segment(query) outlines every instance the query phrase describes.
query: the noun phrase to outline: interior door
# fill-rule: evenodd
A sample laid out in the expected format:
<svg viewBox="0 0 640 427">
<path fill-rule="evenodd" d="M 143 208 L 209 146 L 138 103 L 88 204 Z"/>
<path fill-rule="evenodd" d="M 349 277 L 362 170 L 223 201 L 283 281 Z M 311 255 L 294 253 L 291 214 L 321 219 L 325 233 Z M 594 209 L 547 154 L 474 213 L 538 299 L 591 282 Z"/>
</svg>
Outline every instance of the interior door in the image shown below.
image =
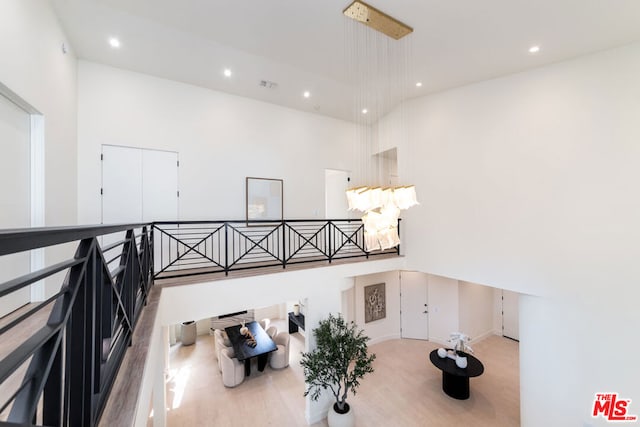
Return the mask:
<svg viewBox="0 0 640 427">
<path fill-rule="evenodd" d="M 102 145 L 102 220 L 103 224 L 148 222 L 161 220 L 174 221 L 179 220 L 178 197 L 178 153 L 174 152 L 108 145 Z M 162 243 L 157 243 L 155 247 L 155 268 L 159 269 L 161 261 L 160 253 L 168 248 L 169 241 L 165 238 Z M 124 237 L 124 232 L 120 234 L 105 236 L 101 244 L 105 245 L 120 240 Z"/>
<path fill-rule="evenodd" d="M 127 147 L 103 145 L 102 150 L 102 222 L 106 224 L 163 220 L 174 221 L 178 219 L 178 153 L 174 152 Z"/>
<path fill-rule="evenodd" d="M 503 290 L 502 293 L 502 318 L 503 322 L 502 326 L 503 332 L 503 336 L 516 340 L 519 340 L 519 294 L 511 291 Z"/>
<path fill-rule="evenodd" d="M 0 187 L 0 229 L 9 228 L 25 228 L 31 226 L 31 184 L 30 151 L 31 147 L 30 134 L 30 115 L 5 97 L 0 95 L 0 163 L 0 179 L 2 183 Z M 30 272 L 30 252 L 23 252 L 0 257 L 0 284 Z M 0 298 L 0 318 L 30 302 L 30 286 L 18 290 Z"/>
<path fill-rule="evenodd" d="M 165 151 L 153 150 L 142 150 L 142 192 L 143 196 L 142 213 L 142 217 L 143 221 L 176 221 L 178 217 L 178 153 Z"/>
<path fill-rule="evenodd" d="M 143 207 L 142 202 L 143 187 L 142 182 L 142 150 L 137 148 L 103 145 L 102 150 L 102 224 L 112 224 L 136 222 L 141 222 L 143 218 L 142 211 Z"/>
<path fill-rule="evenodd" d="M 428 340 L 429 336 L 428 323 L 428 288 L 427 275 L 422 273 L 402 271 L 400 275 L 401 303 L 401 338 Z"/>
<path fill-rule="evenodd" d="M 350 218 L 350 214 L 348 210 L 348 205 L 346 195 L 346 191 L 349 187 L 350 173 L 346 171 L 329 169 L 325 169 L 325 219 L 345 219 Z"/>
</svg>

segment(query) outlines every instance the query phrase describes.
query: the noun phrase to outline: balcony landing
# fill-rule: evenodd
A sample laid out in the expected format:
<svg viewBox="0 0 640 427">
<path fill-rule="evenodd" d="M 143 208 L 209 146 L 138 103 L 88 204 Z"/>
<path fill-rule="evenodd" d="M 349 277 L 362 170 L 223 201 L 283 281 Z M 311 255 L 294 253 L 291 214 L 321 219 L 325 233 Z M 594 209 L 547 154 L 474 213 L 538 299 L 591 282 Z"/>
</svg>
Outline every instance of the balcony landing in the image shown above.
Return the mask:
<svg viewBox="0 0 640 427">
<path fill-rule="evenodd" d="M 403 257 L 395 253 L 384 253 L 382 254 L 373 255 L 368 258 L 364 257 L 358 257 L 337 259 L 330 262 L 324 259 L 316 261 L 302 263 L 288 264 L 285 269 L 280 265 L 261 266 L 259 265 L 247 269 L 230 271 L 228 275 L 225 275 L 224 271 L 212 271 L 206 268 L 198 269 L 187 269 L 180 271 L 181 277 L 164 277 L 160 273 L 155 279 L 155 285 L 159 285 L 165 287 L 177 286 L 230 279 L 258 276 L 269 274 L 283 273 L 315 268 L 358 263 Z"/>
</svg>

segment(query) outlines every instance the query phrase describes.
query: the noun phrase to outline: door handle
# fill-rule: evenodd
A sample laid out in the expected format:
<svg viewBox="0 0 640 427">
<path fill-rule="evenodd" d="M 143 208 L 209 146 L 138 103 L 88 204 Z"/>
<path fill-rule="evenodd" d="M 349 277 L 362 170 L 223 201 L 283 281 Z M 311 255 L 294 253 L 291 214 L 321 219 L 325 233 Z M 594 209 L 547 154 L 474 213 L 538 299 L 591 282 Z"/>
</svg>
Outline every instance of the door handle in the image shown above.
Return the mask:
<svg viewBox="0 0 640 427">
<path fill-rule="evenodd" d="M 427 311 L 423 311 L 424 314 L 427 314 L 429 312 Z"/>
</svg>

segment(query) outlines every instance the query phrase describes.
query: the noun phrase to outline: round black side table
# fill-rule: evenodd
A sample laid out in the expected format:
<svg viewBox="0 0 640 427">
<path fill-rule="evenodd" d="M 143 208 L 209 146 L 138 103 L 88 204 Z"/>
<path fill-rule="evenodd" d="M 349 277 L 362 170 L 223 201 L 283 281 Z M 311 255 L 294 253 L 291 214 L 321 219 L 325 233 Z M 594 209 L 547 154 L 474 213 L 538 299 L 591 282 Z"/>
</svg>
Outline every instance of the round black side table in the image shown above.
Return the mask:
<svg viewBox="0 0 640 427">
<path fill-rule="evenodd" d="M 456 399 L 463 400 L 468 399 L 470 395 L 469 382 L 469 378 L 480 376 L 484 371 L 484 366 L 478 359 L 473 356 L 466 353 L 462 353 L 467 359 L 467 368 L 460 368 L 456 365 L 455 360 L 448 357 L 442 358 L 438 357 L 437 349 L 431 352 L 429 356 L 430 360 L 438 369 L 442 370 L 443 391 L 448 395 Z"/>
</svg>

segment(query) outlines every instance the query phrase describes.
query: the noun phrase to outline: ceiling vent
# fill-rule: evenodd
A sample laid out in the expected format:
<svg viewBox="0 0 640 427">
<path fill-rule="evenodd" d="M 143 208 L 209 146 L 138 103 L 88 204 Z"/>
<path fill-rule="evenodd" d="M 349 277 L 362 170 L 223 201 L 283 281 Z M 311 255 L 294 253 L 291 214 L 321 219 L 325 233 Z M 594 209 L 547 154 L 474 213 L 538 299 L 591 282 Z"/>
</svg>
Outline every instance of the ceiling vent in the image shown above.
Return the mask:
<svg viewBox="0 0 640 427">
<path fill-rule="evenodd" d="M 276 82 L 274 82 L 266 80 L 260 80 L 259 85 L 261 87 L 263 87 L 267 89 L 276 89 L 278 85 Z"/>
</svg>

